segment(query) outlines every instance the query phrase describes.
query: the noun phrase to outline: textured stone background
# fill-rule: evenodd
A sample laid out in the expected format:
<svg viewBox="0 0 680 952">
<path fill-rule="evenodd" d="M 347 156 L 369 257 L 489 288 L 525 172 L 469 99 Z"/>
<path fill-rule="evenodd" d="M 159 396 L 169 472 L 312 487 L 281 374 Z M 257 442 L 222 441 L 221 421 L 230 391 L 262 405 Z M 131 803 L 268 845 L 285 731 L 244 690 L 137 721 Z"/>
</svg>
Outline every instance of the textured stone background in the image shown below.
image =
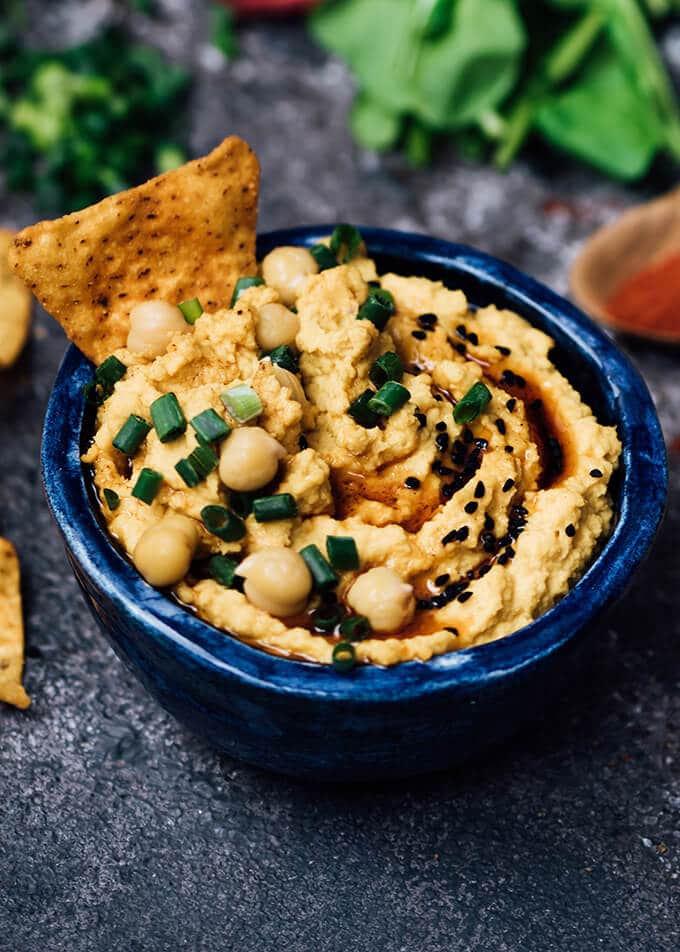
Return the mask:
<svg viewBox="0 0 680 952">
<path fill-rule="evenodd" d="M 323 789 L 268 776 L 221 757 L 168 718 L 115 659 L 87 612 L 43 502 L 37 466 L 41 419 L 64 344 L 60 330 L 41 313 L 21 364 L 0 379 L 0 530 L 15 540 L 24 563 L 28 645 L 27 685 L 34 701 L 29 713 L 0 710 L 0 949 L 7 952 L 106 950 L 166 950 L 460 952 L 677 950 L 680 943 L 680 573 L 676 549 L 680 522 L 680 458 L 670 450 L 671 490 L 667 519 L 655 550 L 627 597 L 602 626 L 596 662 L 575 690 L 547 716 L 487 759 L 434 779 L 357 789 Z M 135 24 L 177 59 L 197 64 L 201 76 L 192 113 L 192 145 L 197 153 L 209 149 L 224 133 L 239 132 L 257 149 L 263 165 L 262 228 L 340 219 L 430 232 L 480 246 L 564 290 L 568 265 L 584 235 L 646 193 L 622 190 L 594 175 L 536 154 L 505 177 L 445 154 L 431 171 L 413 173 L 398 161 L 361 154 L 350 144 L 345 121 L 352 88 L 342 67 L 323 58 L 296 24 L 248 26 L 240 35 L 241 57 L 226 65 L 206 43 L 204 4 L 165 0 L 166 22 L 150 27 L 140 18 Z M 622 342 L 645 375 L 659 407 L 669 445 L 680 435 L 679 354 Z M 89 0 L 81 3 L 32 3 L 36 40 L 61 43 L 85 35 L 110 11 L 111 3 Z M 29 203 L 12 198 L 0 204 L 0 224 L 19 225 L 35 219 Z M 680 60 L 678 34 L 669 39 L 668 53 Z M 658 178 L 646 190 L 660 190 L 666 183 Z"/>
</svg>

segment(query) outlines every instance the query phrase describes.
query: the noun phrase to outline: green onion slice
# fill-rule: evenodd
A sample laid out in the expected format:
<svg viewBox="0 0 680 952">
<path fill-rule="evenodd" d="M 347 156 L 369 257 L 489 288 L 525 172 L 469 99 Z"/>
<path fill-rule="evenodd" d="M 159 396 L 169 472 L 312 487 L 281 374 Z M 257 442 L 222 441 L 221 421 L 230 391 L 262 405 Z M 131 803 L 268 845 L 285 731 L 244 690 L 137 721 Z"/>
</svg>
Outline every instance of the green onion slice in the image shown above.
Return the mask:
<svg viewBox="0 0 680 952">
<path fill-rule="evenodd" d="M 219 554 L 211 557 L 208 561 L 208 571 L 211 577 L 219 584 L 227 588 L 232 587 L 236 573 L 237 561 L 224 555 Z"/>
<path fill-rule="evenodd" d="M 341 263 L 346 263 L 353 259 L 358 251 L 362 242 L 362 238 L 360 233 L 354 226 L 344 223 L 335 227 L 330 239 L 330 249 Z"/>
<path fill-rule="evenodd" d="M 338 263 L 337 259 L 328 246 L 321 244 L 316 244 L 310 248 L 310 252 L 317 263 L 320 271 L 337 267 Z"/>
<path fill-rule="evenodd" d="M 246 533 L 245 523 L 223 506 L 215 505 L 207 505 L 201 511 L 201 518 L 206 528 L 210 533 L 227 542 L 237 541 L 243 538 Z"/>
<path fill-rule="evenodd" d="M 378 425 L 379 417 L 376 413 L 369 409 L 368 404 L 375 394 L 371 388 L 367 389 L 349 405 L 347 413 L 360 425 L 367 429 L 373 428 Z"/>
<path fill-rule="evenodd" d="M 268 356 L 272 362 L 294 374 L 299 373 L 299 361 L 298 357 L 288 345 L 282 345 L 269 352 Z"/>
<path fill-rule="evenodd" d="M 342 608 L 336 603 L 332 604 L 322 605 L 311 613 L 311 619 L 315 629 L 326 632 L 332 632 L 341 620 L 343 612 Z"/>
<path fill-rule="evenodd" d="M 202 478 L 196 470 L 188 458 L 179 460 L 177 464 L 175 464 L 175 469 L 189 487 L 193 488 L 199 484 L 202 480 Z"/>
<path fill-rule="evenodd" d="M 322 554 L 318 547 L 313 543 L 300 550 L 300 554 L 304 560 L 312 576 L 314 587 L 318 590 L 323 590 L 337 585 L 339 581 L 338 577 Z"/>
<path fill-rule="evenodd" d="M 369 620 L 365 616 L 357 615 L 343 619 L 340 625 L 340 634 L 348 641 L 352 642 L 364 640 L 370 636 L 371 632 L 371 628 Z"/>
<path fill-rule="evenodd" d="M 332 654 L 332 664 L 335 669 L 340 672 L 348 672 L 354 668 L 356 664 L 356 654 L 353 645 L 348 642 L 344 641 L 338 643 L 334 648 Z"/>
<path fill-rule="evenodd" d="M 135 414 L 131 414 L 121 428 L 112 441 L 114 447 L 123 453 L 129 456 L 134 456 L 138 450 L 152 427 L 147 421 Z"/>
<path fill-rule="evenodd" d="M 194 296 L 194 298 L 181 302 L 178 306 L 183 315 L 186 322 L 191 325 L 194 325 L 197 320 L 203 313 L 203 309 L 198 298 Z"/>
<path fill-rule="evenodd" d="M 385 416 L 389 416 L 402 407 L 410 399 L 410 392 L 399 383 L 390 380 L 386 382 L 374 396 L 368 401 L 367 405 L 368 409 L 375 413 Z"/>
<path fill-rule="evenodd" d="M 219 442 L 228 436 L 231 432 L 231 428 L 219 415 L 214 409 L 210 408 L 203 411 L 194 417 L 189 421 L 199 440 L 208 443 Z"/>
<path fill-rule="evenodd" d="M 467 392 L 455 406 L 453 410 L 453 417 L 456 422 L 464 424 L 474 421 L 482 412 L 492 398 L 492 394 L 485 384 L 478 380 Z"/>
<path fill-rule="evenodd" d="M 231 491 L 229 498 L 231 510 L 242 519 L 246 519 L 251 514 L 253 507 L 254 493 Z"/>
<path fill-rule="evenodd" d="M 249 385 L 238 385 L 222 392 L 221 398 L 230 414 L 237 422 L 246 423 L 260 415 L 264 409 L 257 393 Z"/>
<path fill-rule="evenodd" d="M 388 291 L 381 288 L 372 289 L 365 301 L 358 310 L 357 319 L 362 320 L 369 320 L 381 331 L 384 329 L 389 319 L 395 312 L 395 305 L 393 295 Z"/>
<path fill-rule="evenodd" d="M 356 544 L 352 537 L 337 536 L 328 536 L 326 540 L 326 548 L 331 565 L 336 569 L 341 570 L 354 570 L 359 568 L 360 564 L 358 552 Z"/>
<path fill-rule="evenodd" d="M 185 417 L 175 394 L 171 392 L 158 398 L 151 403 L 150 411 L 154 426 L 161 443 L 170 442 L 178 438 L 185 432 L 187 425 Z"/>
<path fill-rule="evenodd" d="M 248 289 L 252 287 L 264 285 L 264 281 L 261 277 L 255 276 L 245 276 L 238 279 L 235 285 L 230 306 L 233 308 L 243 293 Z"/>
<path fill-rule="evenodd" d="M 163 482 L 163 478 L 162 474 L 152 469 L 144 467 L 141 471 L 132 491 L 132 495 L 148 505 L 152 503 L 158 493 Z"/>
<path fill-rule="evenodd" d="M 209 445 L 199 444 L 189 455 L 187 459 L 199 476 L 203 479 L 217 467 L 219 461 L 217 456 Z"/>
<path fill-rule="evenodd" d="M 393 352 L 385 352 L 374 361 L 369 371 L 369 378 L 376 387 L 380 387 L 389 380 L 399 381 L 402 379 L 404 371 L 403 363 L 397 353 Z"/>
<path fill-rule="evenodd" d="M 116 356 L 110 355 L 95 369 L 95 380 L 97 384 L 101 385 L 103 398 L 110 396 L 116 383 L 126 374 L 127 368 Z"/>
<path fill-rule="evenodd" d="M 294 497 L 288 493 L 282 493 L 260 498 L 253 500 L 253 513 L 257 522 L 267 522 L 291 518 L 297 515 L 297 506 Z"/>
<path fill-rule="evenodd" d="M 107 488 L 103 490 L 104 498 L 109 511 L 113 512 L 120 506 L 120 497 L 116 492 Z"/>
</svg>

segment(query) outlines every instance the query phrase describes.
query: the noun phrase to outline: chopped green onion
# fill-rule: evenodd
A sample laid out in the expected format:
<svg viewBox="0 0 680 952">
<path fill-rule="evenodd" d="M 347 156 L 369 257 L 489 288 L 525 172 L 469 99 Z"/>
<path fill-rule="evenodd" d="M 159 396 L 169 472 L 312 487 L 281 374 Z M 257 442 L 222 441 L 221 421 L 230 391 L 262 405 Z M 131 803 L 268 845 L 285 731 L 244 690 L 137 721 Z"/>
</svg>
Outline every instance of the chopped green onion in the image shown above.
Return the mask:
<svg viewBox="0 0 680 952">
<path fill-rule="evenodd" d="M 368 404 L 375 394 L 371 388 L 367 389 L 349 405 L 347 413 L 360 425 L 367 429 L 373 428 L 378 425 L 379 417 L 376 413 L 369 409 Z"/>
<path fill-rule="evenodd" d="M 356 664 L 356 655 L 354 647 L 351 643 L 342 641 L 338 643 L 334 648 L 332 654 L 332 664 L 335 669 L 340 672 L 347 672 L 353 669 Z"/>
<path fill-rule="evenodd" d="M 190 424 L 196 433 L 199 440 L 208 443 L 219 442 L 228 436 L 231 432 L 231 428 L 219 415 L 214 409 L 210 408 L 201 412 L 190 420 Z"/>
<path fill-rule="evenodd" d="M 108 508 L 111 512 L 115 511 L 119 507 L 120 501 L 120 496 L 114 491 L 107 488 L 103 490 L 103 495 Z"/>
<path fill-rule="evenodd" d="M 246 533 L 245 523 L 223 506 L 215 505 L 207 505 L 201 511 L 201 518 L 206 528 L 210 533 L 227 542 L 232 542 L 243 538 Z"/>
<path fill-rule="evenodd" d="M 180 437 L 186 430 L 187 422 L 175 394 L 170 392 L 154 400 L 150 407 L 150 411 L 154 426 L 161 443 L 170 442 Z"/>
<path fill-rule="evenodd" d="M 288 345 L 282 345 L 272 350 L 267 356 L 271 359 L 272 363 L 282 367 L 295 375 L 299 372 L 299 360 L 297 356 Z"/>
<path fill-rule="evenodd" d="M 140 447 L 152 427 L 147 421 L 135 414 L 131 414 L 121 428 L 112 441 L 114 447 L 123 453 L 129 456 L 134 456 Z"/>
<path fill-rule="evenodd" d="M 342 263 L 346 263 L 356 256 L 362 242 L 362 238 L 360 232 L 352 225 L 343 223 L 336 226 L 331 236 L 329 244 L 331 250 Z"/>
<path fill-rule="evenodd" d="M 175 469 L 189 487 L 193 488 L 199 484 L 202 480 L 202 478 L 196 470 L 189 459 L 181 459 L 175 465 Z"/>
<path fill-rule="evenodd" d="M 198 298 L 194 296 L 194 298 L 181 302 L 178 306 L 183 315 L 186 322 L 191 325 L 194 325 L 197 320 L 203 313 L 203 309 Z"/>
<path fill-rule="evenodd" d="M 489 389 L 481 381 L 477 381 L 467 392 L 455 406 L 453 410 L 453 416 L 455 421 L 462 424 L 469 423 L 476 419 L 484 409 L 491 399 L 492 395 Z"/>
<path fill-rule="evenodd" d="M 370 636 L 371 632 L 371 628 L 369 620 L 365 616 L 355 615 L 344 619 L 340 624 L 340 634 L 350 642 L 360 641 Z"/>
<path fill-rule="evenodd" d="M 217 467 L 219 461 L 217 456 L 209 445 L 199 444 L 189 455 L 187 459 L 202 480 Z"/>
<path fill-rule="evenodd" d="M 231 491 L 229 501 L 232 511 L 242 519 L 247 518 L 252 512 L 254 496 L 252 493 Z"/>
<path fill-rule="evenodd" d="M 403 364 L 399 356 L 394 352 L 385 352 L 374 361 L 369 371 L 369 378 L 376 387 L 380 387 L 389 380 L 399 381 L 402 379 L 404 370 Z"/>
<path fill-rule="evenodd" d="M 297 506 L 294 497 L 288 493 L 282 493 L 270 496 L 258 498 L 253 500 L 253 513 L 257 522 L 266 522 L 291 518 L 297 515 Z"/>
<path fill-rule="evenodd" d="M 95 369 L 95 380 L 101 385 L 107 396 L 112 392 L 115 384 L 126 374 L 127 368 L 116 356 L 110 355 Z"/>
<path fill-rule="evenodd" d="M 326 245 L 320 244 L 316 244 L 310 248 L 310 252 L 319 266 L 319 271 L 323 271 L 329 269 L 334 268 L 338 266 L 338 262 L 336 257 L 330 249 Z"/>
<path fill-rule="evenodd" d="M 300 550 L 300 554 L 304 560 L 312 576 L 314 587 L 318 590 L 322 590 L 337 585 L 339 581 L 338 577 L 322 554 L 318 547 L 313 543 Z"/>
<path fill-rule="evenodd" d="M 352 537 L 344 537 L 328 536 L 326 540 L 326 548 L 331 565 L 336 569 L 341 570 L 351 570 L 358 569 L 360 565 L 358 552 L 355 541 Z"/>
<path fill-rule="evenodd" d="M 381 331 L 384 329 L 389 319 L 395 312 L 395 305 L 393 295 L 388 291 L 381 288 L 372 289 L 365 301 L 358 310 L 357 319 L 362 320 L 369 320 Z"/>
<path fill-rule="evenodd" d="M 264 285 L 264 281 L 261 277 L 255 276 L 246 276 L 238 279 L 235 285 L 230 306 L 233 308 L 243 293 L 248 289 L 252 287 Z"/>
<path fill-rule="evenodd" d="M 208 571 L 211 577 L 219 584 L 227 588 L 232 587 L 236 573 L 237 561 L 224 555 L 218 554 L 211 557 L 208 561 Z"/>
<path fill-rule="evenodd" d="M 331 604 L 322 605 L 313 612 L 312 611 L 311 617 L 314 627 L 319 630 L 327 632 L 332 632 L 340 621 L 342 617 L 342 608 L 336 603 Z"/>
<path fill-rule="evenodd" d="M 258 416 L 262 413 L 263 407 L 258 395 L 249 385 L 238 385 L 222 392 L 221 398 L 230 414 L 237 422 L 246 423 Z"/>
<path fill-rule="evenodd" d="M 144 467 L 141 471 L 132 491 L 132 496 L 149 505 L 153 502 L 163 482 L 163 478 L 162 474 L 152 469 Z"/>
<path fill-rule="evenodd" d="M 391 380 L 386 382 L 374 396 L 368 401 L 367 405 L 368 409 L 378 414 L 385 416 L 389 416 L 402 407 L 410 399 L 410 393 L 407 388 L 396 382 Z"/>
</svg>

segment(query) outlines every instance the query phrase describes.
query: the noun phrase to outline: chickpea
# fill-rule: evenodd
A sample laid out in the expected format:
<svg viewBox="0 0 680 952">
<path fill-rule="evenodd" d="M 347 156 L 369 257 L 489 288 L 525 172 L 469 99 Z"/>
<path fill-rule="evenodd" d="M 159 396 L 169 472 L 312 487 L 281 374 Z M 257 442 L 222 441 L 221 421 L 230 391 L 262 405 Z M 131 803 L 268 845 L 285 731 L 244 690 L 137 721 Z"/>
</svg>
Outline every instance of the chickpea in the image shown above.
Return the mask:
<svg viewBox="0 0 680 952">
<path fill-rule="evenodd" d="M 292 398 L 303 404 L 306 399 L 305 393 L 301 383 L 298 377 L 286 369 L 276 364 L 273 364 L 273 371 L 279 383 L 288 390 Z"/>
<path fill-rule="evenodd" d="M 347 596 L 348 603 L 356 613 L 367 617 L 373 630 L 377 632 L 394 632 L 409 623 L 415 611 L 415 602 L 412 586 L 404 582 L 396 572 L 385 566 L 371 569 L 359 576 L 351 587 Z"/>
<path fill-rule="evenodd" d="M 304 608 L 312 586 L 312 578 L 303 558 L 294 550 L 283 547 L 274 547 L 251 554 L 237 568 L 238 574 L 245 578 L 244 593 L 253 605 L 278 617 L 287 617 L 301 612 Z"/>
<path fill-rule="evenodd" d="M 285 448 L 261 427 L 244 427 L 234 430 L 223 444 L 220 457 L 219 474 L 221 481 L 230 489 L 242 492 L 252 491 L 260 488 L 270 482 L 276 474 L 280 460 L 287 454 Z"/>
<path fill-rule="evenodd" d="M 162 301 L 146 301 L 133 308 L 130 314 L 130 325 L 127 340 L 127 346 L 130 351 L 143 357 L 154 358 L 165 353 L 172 337 L 178 333 L 188 333 L 192 328 L 185 320 L 179 308 Z"/>
<path fill-rule="evenodd" d="M 262 273 L 265 283 L 276 290 L 279 294 L 283 303 L 290 306 L 294 304 L 305 280 L 308 276 L 318 273 L 318 265 L 311 253 L 305 248 L 293 246 L 281 246 L 270 252 L 262 261 Z"/>
<path fill-rule="evenodd" d="M 269 303 L 264 305 L 259 309 L 256 333 L 258 344 L 263 350 L 270 351 L 277 347 L 294 343 L 295 339 L 300 327 L 299 317 L 289 309 L 280 303 Z"/>
<path fill-rule="evenodd" d="M 187 574 L 198 543 L 198 534 L 195 524 L 190 518 L 174 513 L 170 513 L 144 532 L 138 541 L 133 554 L 134 564 L 149 584 L 159 588 L 175 585 Z"/>
</svg>

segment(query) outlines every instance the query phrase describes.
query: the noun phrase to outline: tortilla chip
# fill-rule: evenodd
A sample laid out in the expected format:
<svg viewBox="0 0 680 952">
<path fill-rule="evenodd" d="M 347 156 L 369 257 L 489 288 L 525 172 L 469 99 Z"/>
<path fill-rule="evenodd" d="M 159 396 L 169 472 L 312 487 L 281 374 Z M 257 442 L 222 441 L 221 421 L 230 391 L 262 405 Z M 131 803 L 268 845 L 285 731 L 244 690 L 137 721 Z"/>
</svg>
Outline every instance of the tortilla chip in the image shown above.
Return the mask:
<svg viewBox="0 0 680 952">
<path fill-rule="evenodd" d="M 59 321 L 69 338 L 96 364 L 126 342 L 131 308 L 145 300 L 156 299 L 177 303 L 197 296 L 206 312 L 228 305 L 238 276 L 256 273 L 255 244 L 259 167 L 253 151 L 240 138 L 230 137 L 208 155 L 155 178 L 134 189 L 111 196 L 92 206 L 54 221 L 41 222 L 18 233 L 10 257 L 10 265 L 36 295 L 43 307 Z"/>
<path fill-rule="evenodd" d="M 30 699 L 22 686 L 21 677 L 23 665 L 24 638 L 21 600 L 19 564 L 16 552 L 11 543 L 0 537 L 0 700 L 23 709 L 30 705 Z"/>
<path fill-rule="evenodd" d="M 14 238 L 14 233 L 0 228 L 0 369 L 8 368 L 15 362 L 22 350 L 28 335 L 31 319 L 31 294 L 22 281 L 9 271 L 8 254 Z"/>
</svg>

